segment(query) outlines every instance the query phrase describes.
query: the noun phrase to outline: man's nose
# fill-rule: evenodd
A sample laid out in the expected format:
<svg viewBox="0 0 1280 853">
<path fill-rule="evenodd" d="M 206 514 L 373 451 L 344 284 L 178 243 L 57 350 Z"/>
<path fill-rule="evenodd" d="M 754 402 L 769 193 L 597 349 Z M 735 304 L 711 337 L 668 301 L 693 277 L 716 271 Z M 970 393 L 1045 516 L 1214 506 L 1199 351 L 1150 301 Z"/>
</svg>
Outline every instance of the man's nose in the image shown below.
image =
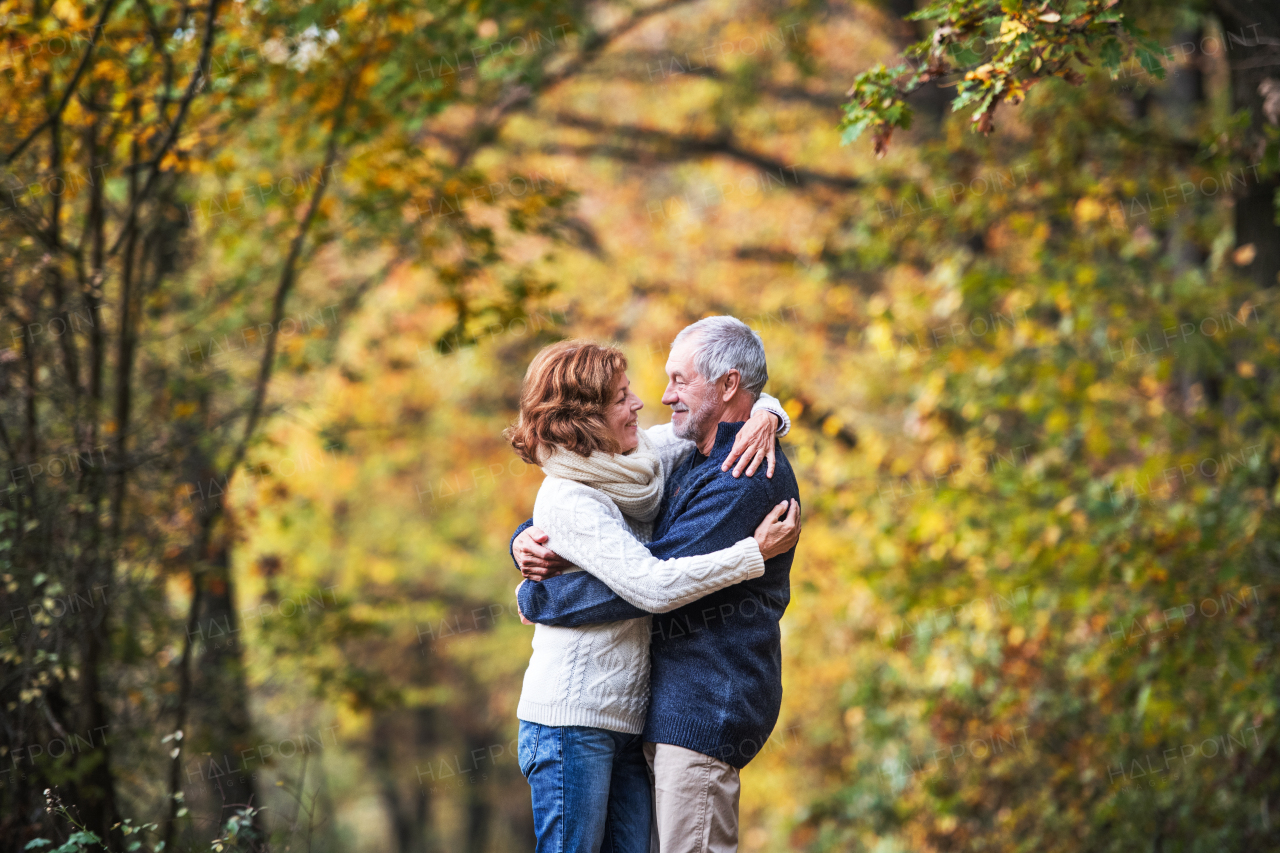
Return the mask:
<svg viewBox="0 0 1280 853">
<path fill-rule="evenodd" d="M 664 390 L 661 400 L 662 403 L 669 406 L 675 404 L 679 399 L 678 395 L 674 392 L 673 384 L 669 383 Z"/>
</svg>

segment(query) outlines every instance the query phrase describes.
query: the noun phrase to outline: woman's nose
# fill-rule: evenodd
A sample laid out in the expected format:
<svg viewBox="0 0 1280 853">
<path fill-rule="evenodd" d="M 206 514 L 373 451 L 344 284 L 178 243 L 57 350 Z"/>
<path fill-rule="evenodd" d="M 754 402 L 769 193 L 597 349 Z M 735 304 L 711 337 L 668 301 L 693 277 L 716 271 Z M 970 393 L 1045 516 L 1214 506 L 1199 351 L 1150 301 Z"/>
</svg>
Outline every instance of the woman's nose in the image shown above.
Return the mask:
<svg viewBox="0 0 1280 853">
<path fill-rule="evenodd" d="M 643 408 L 644 404 L 638 397 L 635 397 L 632 404 L 631 411 L 636 412 Z"/>
</svg>

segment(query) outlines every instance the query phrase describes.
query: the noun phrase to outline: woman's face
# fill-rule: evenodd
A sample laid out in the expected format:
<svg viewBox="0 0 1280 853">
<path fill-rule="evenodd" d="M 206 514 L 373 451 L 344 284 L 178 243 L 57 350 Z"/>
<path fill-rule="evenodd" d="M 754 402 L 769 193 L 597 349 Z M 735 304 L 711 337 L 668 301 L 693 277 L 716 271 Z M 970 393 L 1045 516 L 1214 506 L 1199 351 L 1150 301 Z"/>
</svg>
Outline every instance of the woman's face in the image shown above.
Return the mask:
<svg viewBox="0 0 1280 853">
<path fill-rule="evenodd" d="M 624 371 L 617 379 L 613 393 L 606 411 L 606 420 L 620 447 L 620 452 L 625 453 L 632 451 L 638 446 L 638 428 L 637 413 L 644 405 L 630 388 L 629 381 Z"/>
</svg>

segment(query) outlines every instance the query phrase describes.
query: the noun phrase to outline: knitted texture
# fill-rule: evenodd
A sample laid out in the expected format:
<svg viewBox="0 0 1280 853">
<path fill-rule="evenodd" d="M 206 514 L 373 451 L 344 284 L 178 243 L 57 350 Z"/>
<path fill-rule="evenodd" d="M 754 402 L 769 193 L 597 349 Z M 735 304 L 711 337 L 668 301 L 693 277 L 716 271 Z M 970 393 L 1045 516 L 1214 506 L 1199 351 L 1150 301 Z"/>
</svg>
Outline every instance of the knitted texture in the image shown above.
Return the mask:
<svg viewBox="0 0 1280 853">
<path fill-rule="evenodd" d="M 765 567 L 758 547 L 750 534 L 714 553 L 669 560 L 655 559 L 644 545 L 652 536 L 652 524 L 625 515 L 607 495 L 582 483 L 549 475 L 539 490 L 532 522 L 549 535 L 548 547 L 610 586 L 641 611 L 663 613 L 723 587 L 760 576 Z M 533 636 L 533 653 L 525 676 L 517 714 L 519 719 L 540 724 L 592 726 L 632 734 L 642 731 L 649 699 L 651 617 L 644 612 L 632 612 L 631 618 L 578 628 L 537 625 Z M 695 449 L 693 442 L 677 439 L 669 423 L 642 432 L 658 456 L 663 480 Z M 778 435 L 786 435 L 791 423 L 778 400 L 763 393 L 752 409 L 774 412 L 781 420 Z"/>
<path fill-rule="evenodd" d="M 794 549 L 769 560 L 763 576 L 723 588 L 699 600 L 653 618 L 651 654 L 651 700 L 643 734 L 646 741 L 683 746 L 742 768 L 760 751 L 776 723 L 782 698 L 780 620 L 790 599 L 789 575 Z M 768 511 L 783 499 L 798 498 L 797 482 L 784 455 L 779 453 L 774 477 L 733 478 L 719 469 L 743 424 L 720 423 L 714 447 L 709 455 L 691 454 L 667 476 L 666 496 L 649 550 L 657 557 L 681 557 L 732 545 L 751 533 Z M 573 572 L 519 588 L 518 600 L 523 614 L 540 625 L 585 629 L 638 618 L 644 611 L 611 587 L 585 572 Z"/>
<path fill-rule="evenodd" d="M 628 454 L 596 452 L 586 457 L 556 446 L 544 459 L 540 468 L 549 476 L 577 482 L 604 493 L 627 517 L 646 522 L 654 521 L 658 513 L 663 493 L 664 479 L 661 462 L 655 446 L 645 431 L 638 431 L 638 446 Z"/>
<path fill-rule="evenodd" d="M 532 521 L 549 536 L 547 546 L 576 565 L 586 566 L 627 601 L 644 611 L 661 613 L 677 608 L 716 590 L 763 574 L 764 562 L 754 538 L 748 537 L 712 554 L 664 560 L 653 557 L 643 543 L 650 540 L 652 525 L 626 517 L 605 494 L 584 484 L 549 476 L 539 490 Z M 576 629 L 543 625 L 535 628 L 532 657 L 525 678 L 517 715 L 520 719 L 541 724 L 591 726 L 634 734 L 642 730 L 649 697 L 649 665 L 650 617 L 646 616 Z M 688 452 L 665 425 L 649 431 L 661 456 L 671 463 Z"/>
</svg>

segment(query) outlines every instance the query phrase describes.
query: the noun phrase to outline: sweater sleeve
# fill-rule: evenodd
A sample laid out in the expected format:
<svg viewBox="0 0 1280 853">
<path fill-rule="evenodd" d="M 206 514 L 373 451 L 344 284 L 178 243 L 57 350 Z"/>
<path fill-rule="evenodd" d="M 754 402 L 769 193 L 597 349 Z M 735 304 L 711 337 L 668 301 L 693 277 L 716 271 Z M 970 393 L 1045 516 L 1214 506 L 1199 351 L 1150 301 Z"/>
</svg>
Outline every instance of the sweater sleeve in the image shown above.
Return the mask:
<svg viewBox="0 0 1280 853">
<path fill-rule="evenodd" d="M 734 478 L 727 474 L 718 474 L 700 487 L 660 538 L 649 543 L 649 550 L 656 555 L 692 554 L 709 547 L 724 546 L 745 537 L 752 537 L 756 528 L 777 502 L 766 478 Z"/>
<path fill-rule="evenodd" d="M 648 616 L 647 612 L 630 604 L 621 598 L 599 579 L 584 570 L 559 575 L 540 582 L 525 581 L 518 587 L 517 598 L 520 611 L 530 621 L 540 624 L 574 628 L 586 625 L 618 621 Z"/>
<path fill-rule="evenodd" d="M 518 526 L 515 531 L 509 543 L 509 553 L 517 570 L 521 569 L 514 555 L 514 542 L 517 537 L 534 524 L 531 518 Z"/>
<path fill-rule="evenodd" d="M 618 516 L 610 499 L 599 491 L 576 484 L 539 493 L 533 520 L 549 536 L 548 547 L 573 564 L 597 577 L 627 602 L 649 613 L 665 613 L 727 586 L 764 574 L 764 561 L 754 537 L 749 535 L 713 553 L 661 560 L 653 556 Z"/>
<path fill-rule="evenodd" d="M 694 497 L 660 540 L 650 543 L 650 552 L 695 554 L 711 541 L 725 544 L 737 541 L 739 536 L 749 536 L 772 506 L 765 481 L 752 478 L 735 479 L 727 475 L 715 478 Z M 517 594 L 521 611 L 529 620 L 537 623 L 570 627 L 635 618 L 646 613 L 622 599 L 601 580 L 586 572 L 571 572 L 536 583 L 524 583 Z"/>
</svg>

